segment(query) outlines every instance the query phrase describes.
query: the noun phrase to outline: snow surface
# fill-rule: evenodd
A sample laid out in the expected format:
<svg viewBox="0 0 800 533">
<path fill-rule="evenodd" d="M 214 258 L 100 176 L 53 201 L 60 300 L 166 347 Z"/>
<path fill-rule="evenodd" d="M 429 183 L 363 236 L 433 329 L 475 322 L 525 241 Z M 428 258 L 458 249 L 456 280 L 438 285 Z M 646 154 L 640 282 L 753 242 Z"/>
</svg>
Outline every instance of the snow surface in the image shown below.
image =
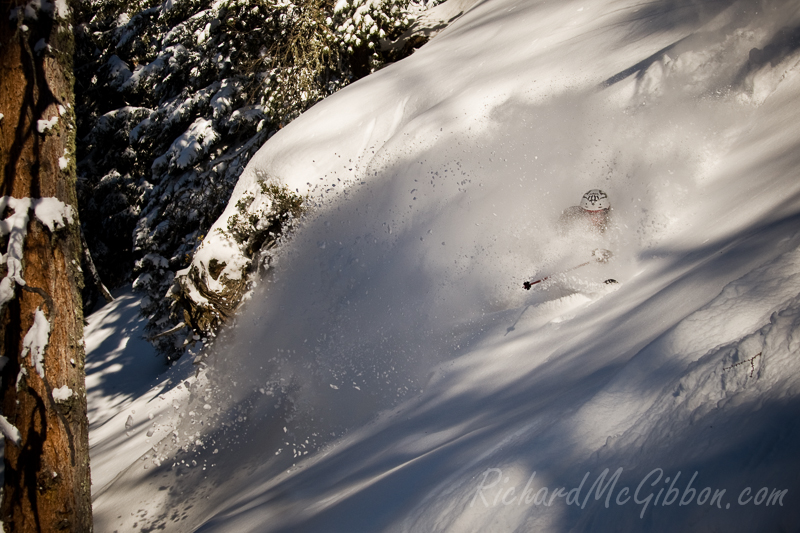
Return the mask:
<svg viewBox="0 0 800 533">
<path fill-rule="evenodd" d="M 240 531 L 777 531 L 797 528 L 800 349 L 800 45 L 780 29 L 800 27 L 800 5 L 789 1 L 719 2 L 621 0 L 550 2 L 492 1 L 479 3 L 412 56 L 354 84 L 320 103 L 268 140 L 239 181 L 228 210 L 265 174 L 278 178 L 315 205 L 230 327 L 193 361 L 184 360 L 164 374 L 148 366 L 132 296 L 121 297 L 90 317 L 86 344 L 96 530 Z M 596 186 L 610 193 L 614 224 L 604 235 L 559 234 L 555 224 L 561 211 Z M 595 247 L 613 250 L 614 260 L 557 274 L 587 259 Z M 521 289 L 523 280 L 556 274 L 531 292 Z M 213 229 L 203 247 L 226 251 Z"/>
<path fill-rule="evenodd" d="M 89 316 L 85 327 L 87 387 L 87 399 L 89 410 L 90 444 L 93 490 L 94 495 L 100 494 L 116 475 L 144 456 L 155 455 L 154 446 L 174 429 L 187 393 L 184 382 L 192 379 L 191 361 L 187 360 L 168 370 L 149 342 L 143 338 L 145 319 L 139 315 L 139 301 L 129 291 L 114 294 L 115 300 Z"/>
</svg>

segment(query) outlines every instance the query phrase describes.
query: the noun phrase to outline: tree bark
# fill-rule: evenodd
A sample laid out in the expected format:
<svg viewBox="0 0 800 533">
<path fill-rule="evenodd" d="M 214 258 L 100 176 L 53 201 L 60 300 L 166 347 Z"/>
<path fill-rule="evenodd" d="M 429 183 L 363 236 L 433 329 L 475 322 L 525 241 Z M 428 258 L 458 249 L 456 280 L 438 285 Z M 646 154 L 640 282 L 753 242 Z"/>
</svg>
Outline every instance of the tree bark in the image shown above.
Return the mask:
<svg viewBox="0 0 800 533">
<path fill-rule="evenodd" d="M 13 0 L 0 7 L 0 114 L 0 196 L 21 199 L 53 198 L 72 208 L 72 215 L 59 229 L 44 224 L 40 214 L 31 209 L 21 257 L 22 281 L 12 282 L 13 296 L 3 307 L 0 316 L 0 347 L 8 360 L 2 372 L 2 415 L 19 431 L 19 440 L 5 432 L 5 481 L 1 511 L 4 531 L 59 531 L 90 532 L 92 528 L 82 310 L 79 293 L 83 283 L 80 269 L 81 251 L 75 188 L 75 163 L 72 61 L 74 43 L 65 2 L 58 0 L 38 3 Z M 47 320 L 50 332 L 43 350 L 43 366 L 37 364 L 27 336 L 42 314 Z M 10 277 L 8 264 L 0 265 L 0 279 Z M 0 215 L 4 219 L 18 213 L 12 207 Z"/>
<path fill-rule="evenodd" d="M 80 230 L 81 245 L 83 252 L 83 263 L 89 271 L 90 276 L 94 284 L 96 289 L 103 297 L 107 303 L 109 303 L 115 300 L 103 282 L 98 271 L 97 270 L 83 232 Z"/>
</svg>

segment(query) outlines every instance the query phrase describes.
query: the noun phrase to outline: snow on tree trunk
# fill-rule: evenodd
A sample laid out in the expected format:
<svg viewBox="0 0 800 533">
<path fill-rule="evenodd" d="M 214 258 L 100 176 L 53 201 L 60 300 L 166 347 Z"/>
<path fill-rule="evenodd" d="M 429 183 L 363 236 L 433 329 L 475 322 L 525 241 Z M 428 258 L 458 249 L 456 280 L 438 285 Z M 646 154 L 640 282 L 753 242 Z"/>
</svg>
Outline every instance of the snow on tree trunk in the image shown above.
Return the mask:
<svg viewBox="0 0 800 533">
<path fill-rule="evenodd" d="M 82 277 L 80 269 L 80 240 L 75 207 L 74 125 L 72 63 L 73 40 L 67 5 L 63 0 L 52 2 L 7 2 L 0 13 L 0 110 L 4 116 L 0 125 L 0 154 L 2 210 L 0 227 L 4 255 L 0 270 L 4 288 L 0 318 L 2 352 L 8 359 L 2 369 L 2 418 L 0 426 L 5 437 L 5 482 L 2 505 L 2 520 L 5 531 L 92 531 L 92 524 L 88 444 L 88 428 L 84 375 L 83 318 L 80 300 Z"/>
</svg>

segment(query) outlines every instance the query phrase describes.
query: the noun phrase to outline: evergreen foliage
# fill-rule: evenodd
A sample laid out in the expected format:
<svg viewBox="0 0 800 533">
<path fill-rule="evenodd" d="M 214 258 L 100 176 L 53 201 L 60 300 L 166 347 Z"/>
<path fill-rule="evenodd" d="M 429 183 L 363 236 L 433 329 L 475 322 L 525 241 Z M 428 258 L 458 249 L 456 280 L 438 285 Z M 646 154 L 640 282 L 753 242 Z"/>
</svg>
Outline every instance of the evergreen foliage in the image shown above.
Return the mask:
<svg viewBox="0 0 800 533">
<path fill-rule="evenodd" d="M 413 0 L 341 0 L 336 6 L 326 0 L 281 1 L 277 0 L 166 0 L 161 4 L 145 1 L 132 2 L 84 2 L 76 33 L 76 80 L 78 131 L 78 188 L 81 222 L 98 268 L 107 285 L 117 287 L 134 279 L 134 289 L 147 293 L 141 304 L 153 335 L 173 327 L 181 317 L 170 296 L 175 272 L 187 267 L 204 234 L 221 214 L 247 162 L 270 136 L 325 96 L 414 50 L 392 45 L 413 23 L 413 14 L 430 6 Z M 257 216 L 236 222 L 236 234 L 254 248 L 265 240 L 255 227 Z M 159 337 L 160 347 L 171 357 L 180 356 L 180 338 Z M 84 296 L 90 306 L 96 297 L 90 286 Z"/>
</svg>

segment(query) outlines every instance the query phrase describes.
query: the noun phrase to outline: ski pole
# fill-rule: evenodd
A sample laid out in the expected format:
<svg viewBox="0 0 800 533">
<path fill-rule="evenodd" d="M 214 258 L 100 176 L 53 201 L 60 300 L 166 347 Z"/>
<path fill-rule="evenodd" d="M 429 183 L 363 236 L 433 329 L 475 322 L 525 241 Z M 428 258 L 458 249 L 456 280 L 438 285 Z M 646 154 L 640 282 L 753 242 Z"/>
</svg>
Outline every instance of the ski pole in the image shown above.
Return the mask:
<svg viewBox="0 0 800 533">
<path fill-rule="evenodd" d="M 612 254 L 609 250 L 601 249 L 597 249 L 592 251 L 593 260 L 588 261 L 575 266 L 559 273 L 562 274 L 567 273 L 589 264 L 595 261 L 602 263 L 607 263 L 612 256 Z M 530 290 L 533 285 L 540 283 L 552 277 L 557 274 L 553 274 L 533 281 L 527 281 L 523 283 L 523 287 L 527 290 Z"/>
<path fill-rule="evenodd" d="M 532 281 L 527 281 L 523 283 L 523 287 L 527 290 L 530 290 L 532 286 L 551 278 L 556 274 L 548 276 Z M 588 261 L 586 262 L 568 269 L 561 272 L 563 274 L 577 269 L 588 264 L 592 263 L 592 261 Z"/>
</svg>

